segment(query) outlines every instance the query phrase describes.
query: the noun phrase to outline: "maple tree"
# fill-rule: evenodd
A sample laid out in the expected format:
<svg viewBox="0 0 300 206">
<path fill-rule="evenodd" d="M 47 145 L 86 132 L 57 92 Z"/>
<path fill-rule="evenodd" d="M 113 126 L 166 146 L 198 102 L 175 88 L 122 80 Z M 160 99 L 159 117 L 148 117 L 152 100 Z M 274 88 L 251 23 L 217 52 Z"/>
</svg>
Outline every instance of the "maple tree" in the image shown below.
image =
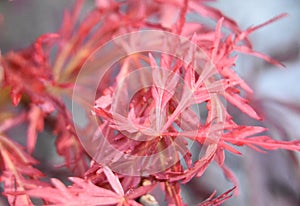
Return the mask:
<svg viewBox="0 0 300 206">
<path fill-rule="evenodd" d="M 94 7 L 81 20 L 80 15 L 85 0 L 78 0 L 72 11 L 65 11 L 63 22 L 59 31 L 42 35 L 29 47 L 19 51 L 11 51 L 2 55 L 0 67 L 4 75 L 1 85 L 0 118 L 0 154 L 1 180 L 4 184 L 4 194 L 11 205 L 33 205 L 37 197 L 42 204 L 67 205 L 143 205 L 141 199 L 158 187 L 163 192 L 169 205 L 184 205 L 181 195 L 180 185 L 187 183 L 195 177 L 201 177 L 211 163 L 216 161 L 228 179 L 234 183 L 233 188 L 214 198 L 215 193 L 198 205 L 220 205 L 238 191 L 238 184 L 233 172 L 224 163 L 226 151 L 241 156 L 238 147 L 246 146 L 259 151 L 282 149 L 300 151 L 300 141 L 285 141 L 275 140 L 265 135 L 266 129 L 261 126 L 239 125 L 226 109 L 226 100 L 252 119 L 261 120 L 260 116 L 249 104 L 249 98 L 254 91 L 233 71 L 238 52 L 259 57 L 270 63 L 283 67 L 281 63 L 253 49 L 248 37 L 254 31 L 287 15 L 282 14 L 262 24 L 242 31 L 235 22 L 201 0 L 151 1 L 130 1 L 97 0 Z M 148 30 L 165 32 L 182 37 L 191 43 L 183 52 L 185 59 L 151 50 L 129 55 L 119 61 L 110 72 L 106 73 L 92 98 L 94 102 L 84 102 L 86 95 L 90 95 L 78 82 L 78 77 L 83 68 L 97 56 L 96 50 L 113 39 L 128 33 Z M 64 158 L 64 166 L 69 169 L 73 177 L 69 177 L 69 187 L 55 177 L 48 181 L 46 173 L 38 169 L 39 161 L 32 155 L 37 146 L 38 134 L 47 128 L 56 138 L 55 147 L 57 154 Z M 68 107 L 68 101 L 79 102 L 83 101 L 91 118 L 97 118 L 97 131 L 92 130 L 88 123 L 86 128 L 78 128 L 73 120 L 74 113 Z M 27 142 L 22 146 L 9 132 L 20 125 L 26 125 L 27 133 L 18 134 Z M 214 29 L 196 20 L 187 20 L 188 15 L 199 16 L 217 21 Z M 190 150 L 189 142 L 197 145 L 202 152 L 200 157 L 195 159 L 194 155 Z M 91 135 L 98 141 L 85 143 L 81 134 Z M 135 83 L 143 87 L 130 96 L 128 92 Z M 94 144 L 96 149 L 92 152 L 88 150 L 87 144 Z M 73 94 L 75 86 L 80 92 L 82 98 Z M 123 80 L 136 71 L 134 79 Z M 146 44 L 149 39 L 142 36 L 140 41 Z M 174 42 L 173 49 L 184 50 Z M 103 141 L 107 141 L 111 148 L 102 145 Z M 208 114 L 202 116 L 198 113 L 203 110 Z M 135 163 L 137 157 L 142 157 L 139 164 Z M 197 48 L 201 48 L 200 63 Z M 222 32 L 223 28 L 229 29 L 230 33 Z M 127 47 L 126 42 L 121 42 L 120 46 Z M 138 68 L 147 68 L 141 72 Z M 133 171 L 121 171 L 126 168 Z"/>
</svg>

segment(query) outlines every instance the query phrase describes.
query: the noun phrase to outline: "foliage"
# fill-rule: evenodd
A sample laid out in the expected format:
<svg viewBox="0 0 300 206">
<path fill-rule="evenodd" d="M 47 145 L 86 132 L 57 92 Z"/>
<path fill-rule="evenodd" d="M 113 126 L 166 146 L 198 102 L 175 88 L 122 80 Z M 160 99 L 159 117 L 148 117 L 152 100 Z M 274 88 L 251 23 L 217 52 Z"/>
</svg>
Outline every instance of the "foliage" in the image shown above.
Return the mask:
<svg viewBox="0 0 300 206">
<path fill-rule="evenodd" d="M 260 126 L 239 125 L 226 109 L 225 100 L 253 119 L 261 120 L 260 115 L 248 104 L 253 91 L 233 70 L 238 52 L 256 56 L 278 66 L 284 66 L 275 60 L 254 50 L 248 38 L 250 34 L 265 25 L 285 16 L 281 15 L 261 25 L 242 31 L 233 20 L 226 17 L 219 11 L 207 5 L 205 0 L 129 1 L 97 0 L 94 8 L 81 19 L 80 14 L 84 1 L 78 0 L 71 11 L 65 12 L 61 28 L 58 32 L 45 34 L 41 36 L 29 47 L 19 51 L 11 51 L 1 56 L 0 68 L 4 75 L 1 88 L 0 112 L 0 154 L 1 180 L 4 184 L 4 194 L 11 205 L 33 205 L 33 197 L 42 200 L 44 204 L 67 205 L 141 205 L 139 199 L 157 188 L 164 192 L 169 205 L 184 205 L 181 195 L 180 184 L 184 184 L 196 177 L 201 177 L 211 162 L 216 161 L 228 179 L 233 182 L 234 188 L 213 199 L 214 194 L 199 205 L 219 205 L 231 196 L 233 192 L 238 190 L 238 184 L 232 171 L 224 165 L 225 151 L 241 155 L 237 147 L 246 146 L 259 151 L 282 149 L 300 151 L 300 142 L 275 140 L 263 134 L 266 129 Z M 106 138 L 119 150 L 135 155 L 148 155 L 157 153 L 172 143 L 176 143 L 176 152 L 169 155 L 176 160 L 175 164 L 161 172 L 141 177 L 114 173 L 108 165 L 95 162 L 83 148 L 76 132 L 71 113 L 63 98 L 71 98 L 77 75 L 86 60 L 95 50 L 108 41 L 120 35 L 145 29 L 154 29 L 170 32 L 188 38 L 204 51 L 213 67 L 194 68 L 192 61 L 187 64 L 168 55 L 158 55 L 152 52 L 131 56 L 120 62 L 120 68 L 114 82 L 100 90 L 95 105 L 90 105 L 90 109 L 100 120 L 99 127 L 108 134 Z M 120 84 L 119 80 L 130 72 L 130 65 L 140 66 L 145 64 L 151 67 L 154 86 L 137 93 L 130 104 L 128 116 L 117 116 L 112 113 L 112 97 Z M 38 136 L 47 127 L 56 138 L 55 148 L 57 153 L 64 158 L 64 166 L 69 168 L 74 177 L 68 178 L 72 182 L 69 187 L 54 177 L 49 184 L 43 171 L 36 169 L 40 162 L 31 156 L 35 150 Z M 189 108 L 195 104 L 202 105 L 207 114 L 202 123 L 197 122 L 194 114 Z M 187 144 L 190 139 L 206 152 L 196 161 Z M 20 126 L 25 125 L 28 133 L 19 133 L 19 138 L 26 140 L 23 146 L 9 132 Z M 147 141 L 140 142 L 126 137 L 125 132 L 132 134 L 141 133 L 154 137 Z M 218 22 L 213 29 L 196 19 L 187 20 L 189 16 L 198 16 Z M 165 74 L 156 69 L 159 65 L 172 73 Z M 189 125 L 182 125 L 178 119 L 184 120 Z M 179 89 L 180 82 L 179 76 L 185 86 Z M 162 159 L 153 160 L 154 165 Z M 184 161 L 178 161 L 182 155 Z M 231 32 L 224 32 L 224 28 Z M 10 95 L 11 104 L 8 100 Z M 178 129 L 175 125 L 183 128 Z"/>
</svg>

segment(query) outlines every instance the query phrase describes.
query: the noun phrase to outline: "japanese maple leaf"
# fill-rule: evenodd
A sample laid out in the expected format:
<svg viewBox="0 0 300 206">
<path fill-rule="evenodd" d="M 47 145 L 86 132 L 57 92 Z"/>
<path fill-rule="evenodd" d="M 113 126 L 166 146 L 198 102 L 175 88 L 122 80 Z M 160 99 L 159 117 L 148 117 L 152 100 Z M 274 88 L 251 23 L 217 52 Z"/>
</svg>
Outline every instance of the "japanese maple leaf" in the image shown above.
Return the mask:
<svg viewBox="0 0 300 206">
<path fill-rule="evenodd" d="M 30 190 L 26 193 L 31 196 L 41 198 L 55 205 L 68 205 L 77 206 L 85 205 L 89 206 L 96 205 L 106 205 L 129 206 L 143 206 L 134 200 L 134 199 L 138 198 L 152 190 L 155 186 L 155 184 L 150 185 L 146 186 L 142 186 L 129 190 L 126 192 L 124 191 L 119 179 L 110 169 L 109 167 L 104 166 L 101 170 L 103 171 L 111 188 L 111 189 L 100 187 L 87 180 L 82 179 L 77 177 L 72 177 L 68 178 L 73 182 L 73 185 L 67 188 L 62 182 L 57 179 L 50 179 L 54 187 L 46 187 L 42 189 L 36 189 Z"/>
</svg>

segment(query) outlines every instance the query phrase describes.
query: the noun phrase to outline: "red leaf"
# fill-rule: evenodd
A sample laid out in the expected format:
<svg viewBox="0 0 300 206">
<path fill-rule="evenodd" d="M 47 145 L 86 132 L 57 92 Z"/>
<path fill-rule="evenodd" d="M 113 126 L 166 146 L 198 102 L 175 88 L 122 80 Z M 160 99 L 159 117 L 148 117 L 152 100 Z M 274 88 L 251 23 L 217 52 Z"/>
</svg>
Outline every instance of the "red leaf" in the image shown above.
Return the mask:
<svg viewBox="0 0 300 206">
<path fill-rule="evenodd" d="M 255 56 L 260 58 L 276 66 L 278 66 L 284 68 L 285 68 L 285 65 L 284 65 L 280 62 L 268 56 L 261 53 L 257 52 L 246 46 L 236 46 L 232 47 L 237 51 L 243 53 Z"/>
<path fill-rule="evenodd" d="M 52 179 L 52 183 L 54 184 L 55 188 L 50 187 L 34 189 L 26 192 L 31 196 L 41 198 L 46 200 L 57 205 L 106 205 L 117 204 L 122 201 L 122 197 L 115 193 L 111 191 L 97 186 L 91 183 L 79 178 L 71 178 L 69 179 L 75 183 L 71 187 L 67 187 L 57 179 Z"/>
<path fill-rule="evenodd" d="M 224 18 L 224 25 L 236 33 L 240 33 L 240 31 L 239 27 L 235 21 L 227 17 L 218 10 L 214 8 L 208 6 L 204 4 L 197 3 L 196 1 L 190 1 L 189 4 L 189 8 L 193 11 L 194 11 L 198 12 L 201 16 L 211 18 L 215 20 L 220 20 L 218 19 Z"/>
<path fill-rule="evenodd" d="M 121 196 L 124 196 L 124 191 L 120 182 L 117 176 L 115 176 L 111 170 L 106 165 L 105 167 L 104 165 L 103 170 L 111 186 L 114 190 L 115 192 Z"/>
<path fill-rule="evenodd" d="M 14 106 L 17 106 L 18 105 L 20 101 L 22 96 L 21 89 L 20 87 L 14 87 L 13 89 L 12 87 L 11 94 L 12 102 Z"/>
<path fill-rule="evenodd" d="M 44 115 L 42 111 L 38 106 L 32 105 L 31 106 L 29 113 L 28 112 L 29 125 L 27 133 L 27 149 L 29 153 L 31 153 L 33 152 L 35 147 L 38 134 L 38 132 L 43 131 L 44 127 Z"/>
<path fill-rule="evenodd" d="M 224 138 L 231 137 L 237 139 L 241 139 L 252 136 L 253 135 L 261 133 L 266 131 L 267 129 L 263 127 L 257 126 L 239 126 L 235 128 L 227 128 L 231 130 L 231 131 L 224 135 Z"/>
<path fill-rule="evenodd" d="M 254 137 L 243 139 L 228 138 L 224 138 L 224 140 L 233 144 L 240 146 L 246 145 L 250 147 L 254 146 L 258 146 L 265 149 L 270 150 L 284 149 L 289 150 L 296 151 L 300 151 L 300 141 L 283 141 L 275 140 L 267 136 L 258 136 Z"/>
<path fill-rule="evenodd" d="M 219 20 L 218 20 L 215 32 L 215 37 L 213 47 L 212 53 L 211 57 L 214 62 L 215 60 L 215 58 L 219 49 L 219 45 L 221 38 L 221 34 L 222 34 L 221 32 L 222 24 L 224 20 L 224 17 L 223 17 Z"/>
<path fill-rule="evenodd" d="M 126 194 L 126 199 L 135 199 L 144 195 L 148 193 L 153 190 L 156 186 L 156 184 L 152 184 L 150 185 L 137 187 L 136 189 L 131 190 L 127 193 Z"/>
<path fill-rule="evenodd" d="M 284 14 L 281 14 L 277 16 L 276 16 L 269 20 L 259 25 L 252 27 L 251 27 L 245 31 L 243 32 L 239 35 L 238 34 L 237 40 L 239 41 L 244 39 L 249 35 L 255 31 L 261 28 L 278 20 L 287 16 L 289 15 L 286 13 L 282 13 Z"/>
<path fill-rule="evenodd" d="M 219 206 L 232 196 L 231 192 L 232 193 L 235 189 L 236 191 L 236 187 L 233 187 L 233 188 L 229 190 L 217 197 L 213 199 L 212 199 L 215 194 L 215 192 L 206 200 L 199 205 L 200 206 Z"/>
<path fill-rule="evenodd" d="M 243 112 L 253 118 L 258 120 L 262 120 L 261 119 L 251 106 L 248 104 L 248 100 L 233 92 L 234 91 L 227 90 L 224 95 L 226 99 L 227 100 L 233 105 L 240 109 Z"/>
<path fill-rule="evenodd" d="M 83 179 L 75 177 L 69 177 L 69 178 L 75 185 L 79 187 L 77 190 L 75 187 L 71 189 L 75 191 L 80 191 L 84 193 L 88 193 L 91 196 L 108 197 L 117 198 L 115 199 L 120 199 L 120 195 L 119 195 L 112 191 L 101 187 L 99 187 Z M 85 190 L 89 187 L 88 191 Z M 85 192 L 82 191 L 84 190 Z"/>
</svg>

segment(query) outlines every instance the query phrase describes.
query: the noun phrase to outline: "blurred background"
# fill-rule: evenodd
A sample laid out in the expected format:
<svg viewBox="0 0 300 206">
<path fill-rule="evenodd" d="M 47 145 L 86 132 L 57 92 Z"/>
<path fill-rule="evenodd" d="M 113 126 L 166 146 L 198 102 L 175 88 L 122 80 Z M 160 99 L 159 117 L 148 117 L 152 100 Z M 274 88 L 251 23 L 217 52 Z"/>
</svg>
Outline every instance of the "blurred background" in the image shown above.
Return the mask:
<svg viewBox="0 0 300 206">
<path fill-rule="evenodd" d="M 251 103 L 264 117 L 263 125 L 269 128 L 269 135 L 276 139 L 292 140 L 300 139 L 300 24 L 300 0 L 256 0 L 248 1 L 232 0 L 228 1 L 208 2 L 213 6 L 220 9 L 224 14 L 235 20 L 242 29 L 262 23 L 281 13 L 288 13 L 288 17 L 275 22 L 253 33 L 250 37 L 256 50 L 269 55 L 286 64 L 286 69 L 277 68 L 255 57 L 240 55 L 235 69 L 247 82 L 254 90 L 254 96 Z M 242 149 L 243 157 L 227 154 L 226 162 L 238 176 L 240 187 L 240 195 L 230 199 L 223 205 L 268 206 L 293 206 L 300 205 L 300 155 L 295 153 L 283 151 L 273 151 L 266 154 L 261 154 L 249 149 Z M 15 50 L 29 46 L 40 34 L 58 31 L 61 22 L 64 10 L 70 8 L 75 1 L 71 0 L 16 0 L 12 1 L 0 0 L 0 47 L 2 55 L 11 50 Z M 226 181 L 218 167 L 212 164 L 200 180 L 196 179 L 183 188 L 183 192 L 188 205 L 194 205 L 200 195 L 208 196 L 215 189 L 221 194 L 233 186 Z M 241 124 L 256 123 L 229 106 L 229 110 Z M 86 4 L 93 4 L 94 0 L 89 0 Z M 0 205 L 4 205 L 4 202 L 0 199 Z"/>
</svg>

